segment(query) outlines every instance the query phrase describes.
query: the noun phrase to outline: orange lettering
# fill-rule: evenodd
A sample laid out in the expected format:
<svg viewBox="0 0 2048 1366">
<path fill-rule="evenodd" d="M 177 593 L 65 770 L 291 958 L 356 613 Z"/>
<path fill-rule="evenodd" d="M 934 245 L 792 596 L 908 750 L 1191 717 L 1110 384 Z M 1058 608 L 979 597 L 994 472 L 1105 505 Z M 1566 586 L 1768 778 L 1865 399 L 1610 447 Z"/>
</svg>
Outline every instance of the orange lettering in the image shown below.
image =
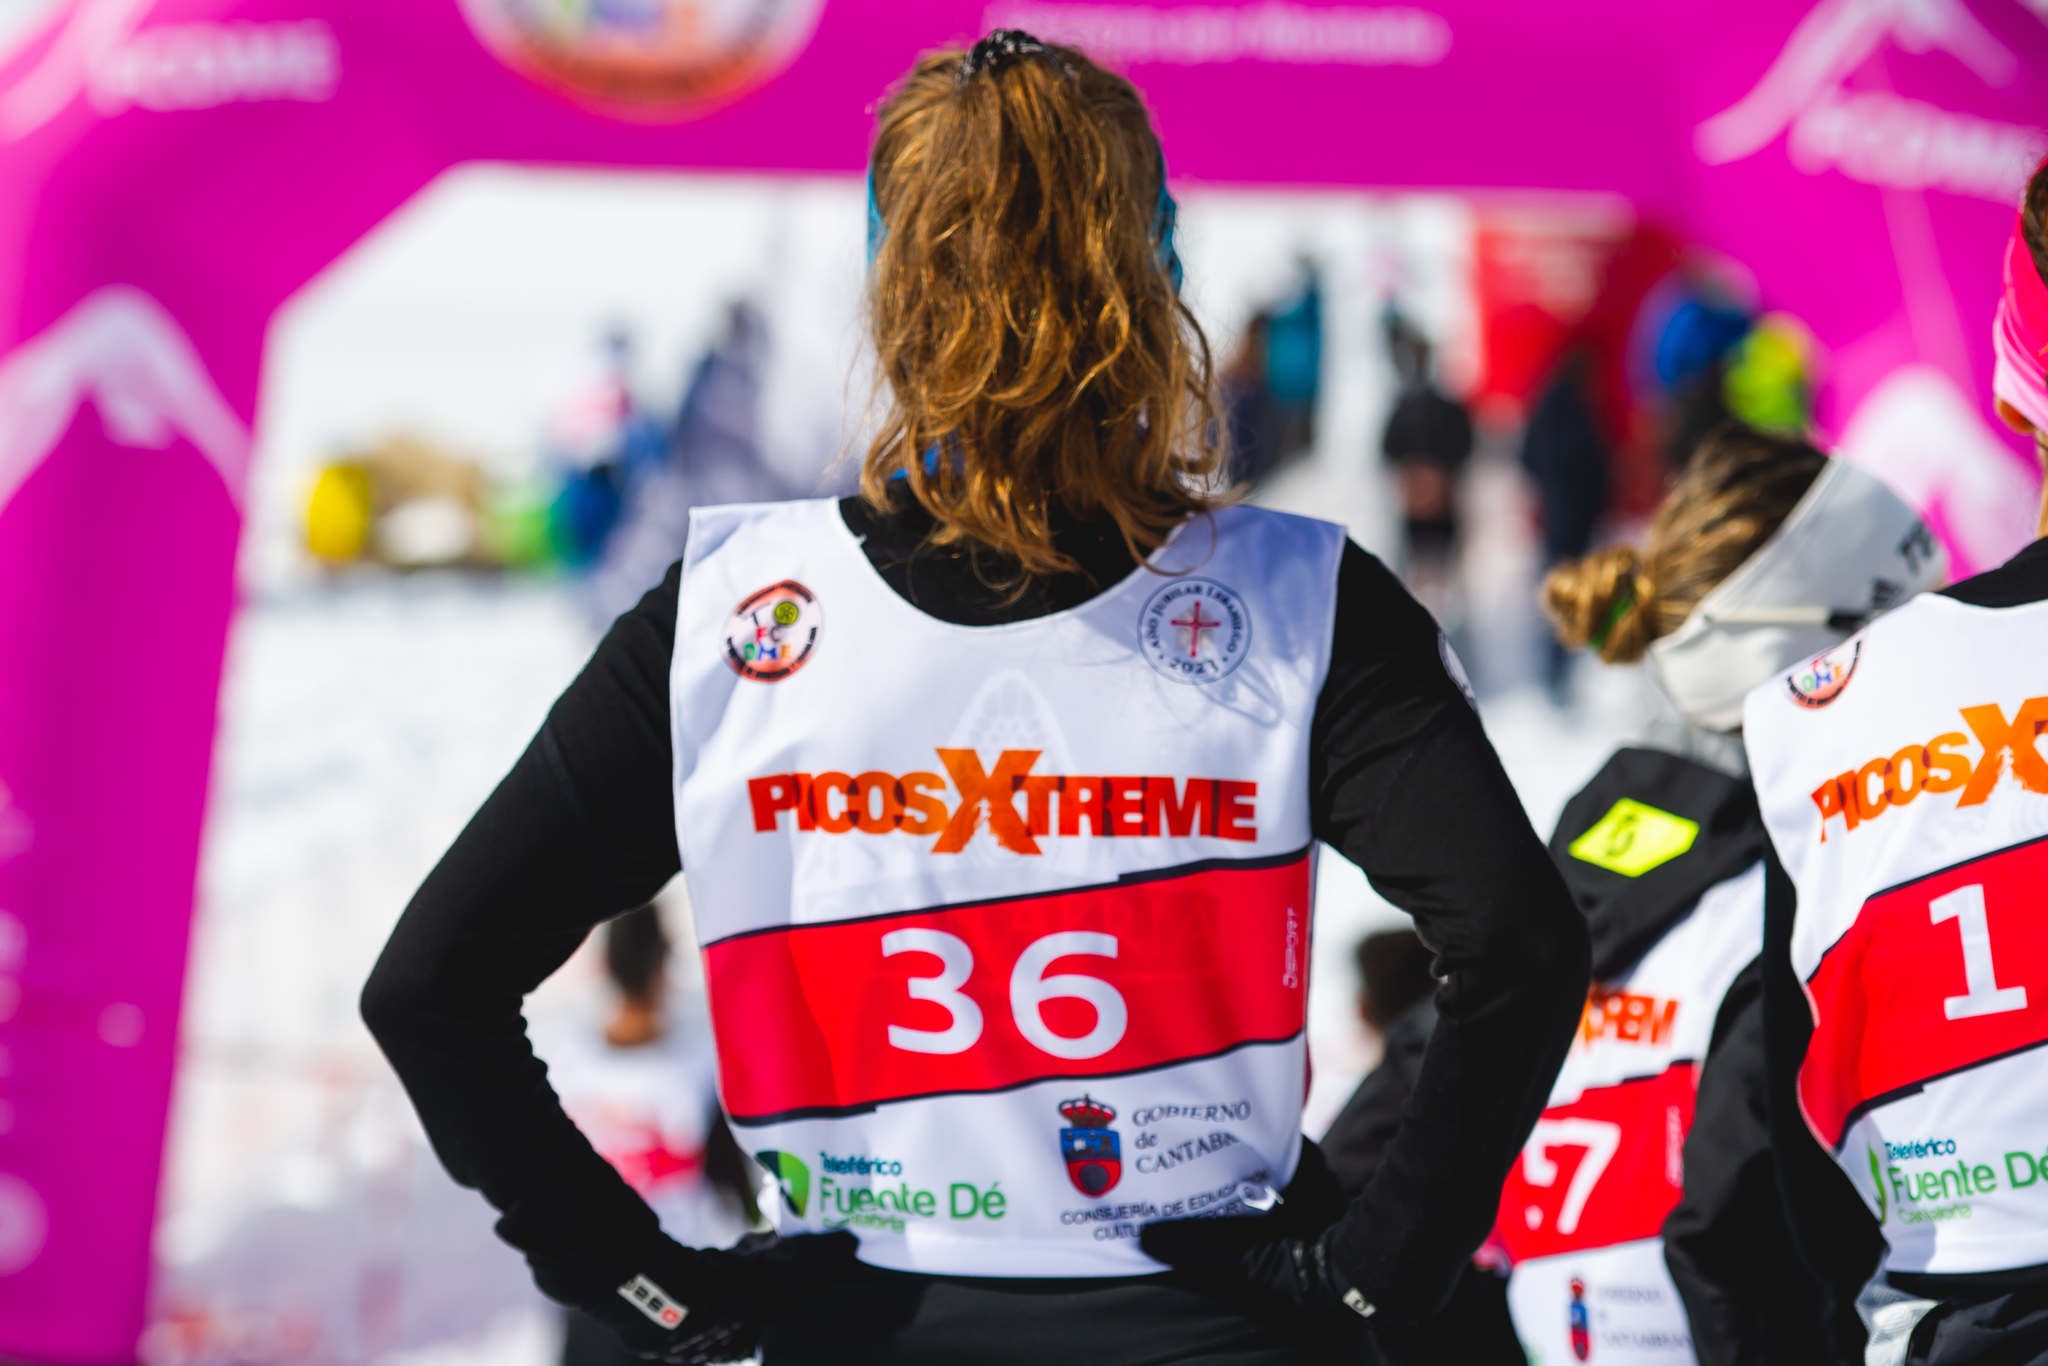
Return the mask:
<svg viewBox="0 0 2048 1366">
<path fill-rule="evenodd" d="M 981 813 L 986 809 L 990 832 L 1001 847 L 1020 854 L 1038 854 L 1038 845 L 1014 805 L 1014 795 L 1042 752 L 1037 750 L 1002 750 L 993 773 L 985 770 L 974 750 L 938 749 L 939 756 L 961 797 L 932 851 L 939 853 L 955 853 L 963 850 L 977 830 Z"/>
<path fill-rule="evenodd" d="M 1986 800 L 2004 770 L 2000 757 L 2010 753 L 2013 773 L 2026 791 L 2048 795 L 2048 764 L 2034 747 L 2040 731 L 2048 722 L 2048 698 L 2033 698 L 2024 703 L 2011 723 L 2006 722 L 2001 709 L 1996 704 L 1964 708 L 1960 713 L 1985 750 L 1958 802 L 1958 808 L 1979 804 Z"/>
<path fill-rule="evenodd" d="M 748 785 L 754 823 L 758 832 L 776 830 L 780 812 L 796 809 L 799 793 L 797 777 L 794 773 L 751 779 Z"/>
<path fill-rule="evenodd" d="M 1070 777 L 1061 779 L 1059 802 L 1059 833 L 1063 836 L 1079 835 L 1082 820 L 1091 822 L 1093 833 L 1104 836 L 1110 833 L 1105 802 L 1107 779 L 1095 777 Z"/>
<path fill-rule="evenodd" d="M 1828 819 L 1839 814 L 1850 831 L 1890 810 L 1910 804 L 1922 794 L 1960 791 L 1957 808 L 1985 803 L 2008 769 L 2025 791 L 2048 796 L 2048 759 L 2036 746 L 2042 732 L 2048 729 L 2048 697 L 2026 698 L 2010 722 L 1996 703 L 1958 709 L 1970 732 L 1946 731 L 1920 746 L 1909 745 L 1824 782 L 1810 794 L 1820 817 L 1819 840 L 1826 842 Z M 1963 750 L 1973 736 L 1983 751 L 1974 764 Z"/>
<path fill-rule="evenodd" d="M 903 813 L 901 800 L 897 793 L 897 780 L 891 775 L 876 770 L 860 774 L 855 780 L 848 800 L 857 826 L 863 833 L 876 834 L 894 831 L 899 824 Z M 878 811 L 870 798 L 878 795 L 880 799 Z"/>
<path fill-rule="evenodd" d="M 1254 802 L 1256 791 L 1256 783 L 1231 780 L 1217 780 L 1219 817 L 1215 833 L 1220 838 L 1241 841 L 1250 841 L 1256 838 Z"/>
<path fill-rule="evenodd" d="M 1928 769 L 1925 747 L 1909 745 L 1897 751 L 1890 759 L 1886 793 L 1890 806 L 1902 806 L 1912 803 L 1926 786 Z M 1906 781 L 1909 772 L 1914 775 L 1913 782 Z"/>
<path fill-rule="evenodd" d="M 1956 751 L 1967 742 L 1967 736 L 1961 732 L 1947 732 L 1931 740 L 1926 747 L 1929 775 L 1923 790 L 1935 793 L 1945 793 L 1961 787 L 1968 779 L 1972 767 L 1966 757 Z"/>
<path fill-rule="evenodd" d="M 1856 771 L 1853 788 L 1861 817 L 1866 820 L 1875 818 L 1889 806 L 1888 785 L 1890 770 L 1890 760 L 1881 758 L 1869 761 Z M 1878 780 L 1873 792 L 1872 779 Z"/>
<path fill-rule="evenodd" d="M 854 828 L 855 820 L 851 790 L 854 782 L 851 776 L 842 772 L 828 772 L 817 775 L 812 781 L 813 806 L 817 828 L 827 833 L 846 833 Z M 837 814 L 831 810 L 828 798 L 835 792 L 844 799 Z"/>
<path fill-rule="evenodd" d="M 926 835 L 938 832 L 947 819 L 948 811 L 943 801 L 932 794 L 943 789 L 946 782 L 940 775 L 925 770 L 904 775 L 900 782 L 901 790 L 899 800 L 904 813 L 899 825 L 903 832 L 914 835 Z"/>
<path fill-rule="evenodd" d="M 876 768 L 852 776 L 845 772 L 767 774 L 747 781 L 748 802 L 756 831 L 775 832 L 783 812 L 794 811 L 799 832 L 935 835 L 932 853 L 958 853 L 985 828 L 1000 846 L 1017 854 L 1038 855 L 1038 840 L 1053 835 L 1121 838 L 1200 837 L 1248 842 L 1257 839 L 1256 782 L 1147 775 L 1054 775 L 1033 773 L 1042 751 L 1002 750 L 989 769 L 974 749 L 938 749 L 945 774 L 922 770 L 899 776 Z M 958 803 L 949 803 L 949 788 L 958 793 Z"/>
<path fill-rule="evenodd" d="M 1121 776 L 1104 779 L 1105 806 L 1109 823 L 1108 833 L 1115 836 L 1142 836 L 1149 833 L 1146 829 L 1145 779 L 1141 777 Z"/>
<path fill-rule="evenodd" d="M 1213 820 L 1213 784 L 1207 780 L 1190 778 L 1178 785 L 1180 792 L 1176 793 L 1177 784 L 1172 777 L 1148 777 L 1145 782 L 1146 826 L 1149 834 L 1164 834 L 1179 838 L 1209 833 Z"/>
<path fill-rule="evenodd" d="M 1021 781 L 1026 800 L 1026 824 L 1034 838 L 1052 834 L 1050 810 L 1052 795 L 1062 784 L 1062 778 L 1048 775 L 1028 775 Z"/>
<path fill-rule="evenodd" d="M 1831 778 L 1814 790 L 1811 797 L 1818 810 L 1821 824 L 1821 842 L 1825 842 L 1827 835 L 1826 823 L 1832 816 L 1847 816 L 1843 786 L 1838 778 Z"/>
<path fill-rule="evenodd" d="M 1606 1037 L 1622 1043 L 1655 1045 L 1666 1041 L 1674 1027 L 1679 1005 L 1677 999 L 1663 999 L 1652 995 L 1595 988 L 1590 992 L 1582 1014 L 1578 1033 L 1582 1044 L 1590 1044 Z"/>
</svg>

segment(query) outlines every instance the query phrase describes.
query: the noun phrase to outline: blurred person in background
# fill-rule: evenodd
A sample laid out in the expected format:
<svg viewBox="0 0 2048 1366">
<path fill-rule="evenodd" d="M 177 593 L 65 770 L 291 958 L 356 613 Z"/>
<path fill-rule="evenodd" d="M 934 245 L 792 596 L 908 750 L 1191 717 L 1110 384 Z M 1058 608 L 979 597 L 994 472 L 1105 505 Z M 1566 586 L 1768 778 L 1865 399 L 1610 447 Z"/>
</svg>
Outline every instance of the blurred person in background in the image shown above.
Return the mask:
<svg viewBox="0 0 2048 1366">
<path fill-rule="evenodd" d="M 581 1027 L 535 1041 L 564 1109 L 597 1150 L 653 1209 L 665 1234 L 680 1241 L 724 1245 L 759 1224 L 754 1168 L 739 1148 L 718 1106 L 714 1055 L 708 1037 L 683 1021 L 667 980 L 671 946 L 658 909 L 650 903 L 606 923 L 601 932 L 605 972 L 614 998 L 602 1028 Z M 562 1366 L 622 1366 L 640 1360 L 607 1325 L 580 1310 L 567 1309 Z"/>
<path fill-rule="evenodd" d="M 1592 353 L 1582 345 L 1567 352 L 1530 413 L 1522 438 L 1519 461 L 1536 488 L 1540 511 L 1542 555 L 1547 570 L 1585 554 L 1610 503 L 1610 451 L 1599 422 L 1593 394 L 1594 368 Z M 1568 705 L 1571 657 L 1564 644 L 1554 639 L 1547 643 L 1543 680 L 1554 704 Z"/>
<path fill-rule="evenodd" d="M 1381 437 L 1381 455 L 1394 472 L 1403 528 L 1402 578 L 1439 620 L 1449 619 L 1460 539 L 1460 508 L 1463 480 L 1474 446 L 1473 422 L 1465 406 L 1445 393 L 1435 381 L 1432 344 L 1410 323 L 1391 307 L 1385 315 L 1384 330 L 1399 389 Z"/>
<path fill-rule="evenodd" d="M 1862 1297 L 1871 1332 L 1869 1362 L 1935 1365 L 2048 1362 L 2048 1237 L 2041 1135 L 2048 1130 L 2048 868 L 2048 762 L 2039 740 L 2048 727 L 2048 500 L 2041 505 L 2035 540 L 2000 567 L 1909 602 L 1845 644 L 1758 688 L 1745 703 L 1745 731 L 1762 815 L 1783 865 L 1766 898 L 1765 1049 L 1774 1145 L 1802 1246 L 1844 1296 L 1881 1269 Z M 2031 176 L 2004 257 L 2004 289 L 1994 324 L 1996 409 L 2048 455 L 2048 164 Z"/>
<path fill-rule="evenodd" d="M 1359 977 L 1357 1012 L 1365 1033 L 1379 1048 L 1379 1059 L 1320 1141 L 1330 1167 L 1347 1191 L 1362 1190 L 1378 1164 L 1378 1158 L 1399 1127 L 1400 1111 L 1411 1093 L 1426 1042 L 1435 1025 L 1434 996 L 1438 983 L 1431 971 L 1431 953 L 1411 928 L 1375 932 L 1361 937 L 1353 953 Z"/>
<path fill-rule="evenodd" d="M 631 328 L 619 323 L 606 330 L 601 345 L 602 356 L 596 377 L 551 414 L 545 444 L 550 461 L 559 469 L 561 483 L 548 509 L 549 537 L 562 563 L 577 569 L 591 564 L 602 555 L 620 522 L 630 489 L 661 457 L 660 429 L 639 399 L 634 384 L 637 347 Z"/>
<path fill-rule="evenodd" d="M 1218 386 L 1229 437 L 1229 480 L 1254 489 L 1272 469 L 1278 459 L 1279 419 L 1268 377 L 1268 345 L 1272 316 L 1263 309 L 1252 316 L 1236 348 L 1218 374 Z"/>
<path fill-rule="evenodd" d="M 1745 311 L 1690 291 L 1672 311 L 1656 339 L 1653 367 L 1659 388 L 1668 398 L 1663 447 L 1665 466 L 1675 474 L 1681 472 L 1705 438 L 1734 416 L 1724 394 L 1731 355 L 1751 330 L 1751 320 Z"/>
<path fill-rule="evenodd" d="M 1761 992 L 1764 892 L 1771 851 L 1749 782 L 1740 726 L 1743 695 L 1790 663 L 1817 655 L 1908 593 L 1940 581 L 1930 532 L 1882 482 L 1801 442 L 1727 424 L 1702 443 L 1658 511 L 1641 547 L 1613 546 L 1551 571 L 1544 600 L 1562 641 L 1615 665 L 1642 662 L 1681 720 L 1675 735 L 1618 750 L 1566 807 L 1550 844 L 1592 932 L 1594 981 L 1575 1046 L 1503 1198 L 1496 1239 L 1512 1261 L 1509 1295 L 1518 1332 L 1535 1359 L 1603 1359 L 1608 1344 L 1632 1343 L 1627 1360 L 1641 1364 L 1849 1362 L 1861 1343 L 1833 1340 L 1822 1283 L 1795 1254 L 1767 1150 L 1738 1138 L 1762 1122 L 1761 1076 L 1746 1060 L 1763 1027 Z"/>
<path fill-rule="evenodd" d="M 1437 1019 L 1434 996 L 1438 983 L 1432 972 L 1430 950 L 1411 929 L 1375 932 L 1360 938 L 1353 955 L 1359 978 L 1358 1013 L 1365 1032 L 1380 1044 L 1380 1061 L 1364 1078 L 1320 1141 L 1337 1181 L 1348 1196 L 1368 1186 L 1412 1096 Z M 1464 1269 L 1445 1309 L 1419 1326 L 1382 1332 L 1375 1343 L 1386 1366 L 1435 1366 L 1438 1362 L 1466 1366 L 1523 1366 L 1524 1358 L 1508 1314 L 1504 1277 L 1474 1264 Z"/>
<path fill-rule="evenodd" d="M 1183 301 L 1162 152 L 1137 91 L 1075 50 L 998 30 L 968 50 L 928 54 L 883 104 L 872 157 L 870 325 L 887 400 L 856 498 L 698 511 L 685 558 L 613 631 L 403 915 L 364 992 L 363 1010 L 453 1175 L 487 1195 L 542 1286 L 664 1361 L 723 1361 L 761 1347 L 764 1363 L 1206 1363 L 1223 1366 L 1370 1360 L 1373 1326 L 1435 1311 L 1486 1232 L 1499 1185 L 1567 1048 L 1586 982 L 1584 928 L 1449 665 L 1435 622 L 1337 526 L 1223 502 L 1208 348 Z M 525 1039 L 519 1003 L 599 920 L 645 900 L 686 863 L 729 1118 L 779 1184 L 778 1236 L 719 1252 L 679 1244 L 565 1117 Z M 1319 838 L 1362 867 L 1436 952 L 1438 1018 L 1406 1113 L 1365 1190 L 1347 1203 L 1301 1130 L 1310 849 Z"/>
<path fill-rule="evenodd" d="M 586 596 L 599 621 L 607 623 L 631 606 L 682 549 L 692 507 L 735 502 L 769 501 L 793 496 L 796 490 L 769 464 L 763 447 L 761 394 L 771 339 L 767 321 L 756 302 L 742 297 L 729 303 L 719 335 L 691 366 L 674 419 L 654 460 L 638 467 L 624 497 L 622 515 L 588 581 Z"/>
<path fill-rule="evenodd" d="M 691 369 L 669 435 L 670 460 L 696 485 L 700 503 L 716 503 L 754 500 L 762 487 L 765 466 L 760 433 L 761 394 L 770 341 L 768 322 L 756 302 L 742 297 L 729 304 L 722 329 L 716 340 Z"/>
<path fill-rule="evenodd" d="M 1312 259 L 1304 254 L 1297 261 L 1298 284 L 1287 302 L 1271 311 L 1266 347 L 1268 384 L 1276 415 L 1275 464 L 1312 449 L 1315 438 L 1315 416 L 1321 390 L 1323 343 L 1322 291 L 1320 273 Z"/>
</svg>

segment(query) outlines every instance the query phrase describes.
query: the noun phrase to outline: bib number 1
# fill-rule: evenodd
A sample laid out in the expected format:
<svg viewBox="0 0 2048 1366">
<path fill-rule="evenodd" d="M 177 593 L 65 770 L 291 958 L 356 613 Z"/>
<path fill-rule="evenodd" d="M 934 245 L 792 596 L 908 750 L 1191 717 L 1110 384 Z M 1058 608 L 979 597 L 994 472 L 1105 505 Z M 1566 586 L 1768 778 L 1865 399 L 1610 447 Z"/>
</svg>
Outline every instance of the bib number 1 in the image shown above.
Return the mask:
<svg viewBox="0 0 2048 1366">
<path fill-rule="evenodd" d="M 1008 986 L 1014 1024 L 1025 1040 L 1042 1052 L 1067 1061 L 1091 1060 L 1109 1052 L 1124 1038 L 1128 1024 L 1128 1004 L 1114 986 L 1101 978 L 1075 973 L 1045 976 L 1054 961 L 1071 956 L 1118 957 L 1118 939 L 1112 935 L 1079 930 L 1048 934 L 1030 943 L 1017 958 Z M 959 1054 L 973 1047 L 983 1035 L 984 1017 L 980 1005 L 961 990 L 975 969 L 972 948 L 961 938 L 935 929 L 914 928 L 892 931 L 880 941 L 884 957 L 919 951 L 939 959 L 939 973 L 909 979 L 905 989 L 911 998 L 931 1002 L 947 1012 L 949 1023 L 944 1029 L 930 1030 L 892 1024 L 886 1029 L 890 1045 L 904 1051 L 940 1055 Z M 1093 1007 L 1096 1022 L 1084 1034 L 1072 1037 L 1055 1032 L 1043 1017 L 1044 1003 L 1061 998 L 1080 999 Z"/>
<path fill-rule="evenodd" d="M 1857 1117 L 1942 1078 L 1974 1099 L 1957 1102 L 1974 1114 L 2003 1113 L 2012 1080 L 1963 1077 L 1973 1069 L 2048 1044 L 2048 926 L 2040 889 L 2048 884 L 2048 839 L 2036 837 L 1874 894 L 1822 955 L 1806 980 L 1815 1028 L 1798 1080 L 1802 1110 L 1824 1147 L 1839 1148 Z"/>
<path fill-rule="evenodd" d="M 1997 985 L 1983 884 L 1973 884 L 1956 889 L 1933 899 L 1929 905 L 1931 921 L 1938 925 L 1954 919 L 1958 923 L 1967 989 L 1964 994 L 1946 997 L 1943 1002 L 1945 1017 L 1951 1021 L 2025 1010 L 2029 1000 L 2024 986 L 2001 987 Z"/>
</svg>

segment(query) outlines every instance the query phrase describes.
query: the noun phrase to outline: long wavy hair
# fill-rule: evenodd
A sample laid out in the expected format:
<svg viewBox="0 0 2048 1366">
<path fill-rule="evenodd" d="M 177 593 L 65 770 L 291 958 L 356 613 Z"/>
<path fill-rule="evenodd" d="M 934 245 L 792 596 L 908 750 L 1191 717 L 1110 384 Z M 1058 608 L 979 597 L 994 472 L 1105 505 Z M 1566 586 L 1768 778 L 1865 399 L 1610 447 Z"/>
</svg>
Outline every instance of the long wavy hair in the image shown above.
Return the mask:
<svg viewBox="0 0 2048 1366">
<path fill-rule="evenodd" d="M 1179 296 L 1154 238 L 1165 163 L 1137 90 L 1073 49 L 994 34 L 971 53 L 940 51 L 924 56 L 883 103 L 871 161 L 872 187 L 883 235 L 869 278 L 869 320 L 879 367 L 881 422 L 863 462 L 861 489 L 869 503 L 884 507 L 898 478 L 937 522 L 932 542 L 993 550 L 1021 576 L 1044 576 L 1076 567 L 1052 542 L 1053 511 L 1112 518 L 1135 557 L 1157 548 L 1178 522 L 1221 501 L 1221 437 L 1208 342 Z"/>
</svg>

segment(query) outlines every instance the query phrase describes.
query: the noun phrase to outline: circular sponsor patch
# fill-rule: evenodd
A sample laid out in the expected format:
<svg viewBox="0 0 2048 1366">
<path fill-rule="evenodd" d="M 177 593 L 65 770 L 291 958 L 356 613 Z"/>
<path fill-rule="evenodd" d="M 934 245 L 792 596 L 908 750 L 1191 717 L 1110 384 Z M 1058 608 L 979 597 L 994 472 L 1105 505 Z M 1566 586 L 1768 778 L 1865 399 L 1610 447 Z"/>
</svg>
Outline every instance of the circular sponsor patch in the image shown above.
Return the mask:
<svg viewBox="0 0 2048 1366">
<path fill-rule="evenodd" d="M 1789 690 L 1794 701 L 1805 708 L 1817 709 L 1829 705 L 1847 688 L 1860 657 L 1861 639 L 1851 641 L 1813 659 L 1793 672 L 1787 680 Z"/>
<path fill-rule="evenodd" d="M 824 0 L 633 0 L 629 3 L 537 3 L 533 0 L 461 0 L 462 10 L 489 50 L 514 69 L 583 103 L 619 117 L 668 121 L 697 117 L 762 84 L 783 71 L 811 39 Z"/>
<path fill-rule="evenodd" d="M 1209 684 L 1225 678 L 1237 669 L 1248 653 L 1253 624 L 1243 599 L 1233 590 L 1211 579 L 1187 577 L 1176 579 L 1153 593 L 1139 613 L 1139 648 L 1155 669 L 1176 681 L 1189 684 Z"/>
<path fill-rule="evenodd" d="M 778 682 L 796 672 L 811 656 L 822 630 L 823 613 L 817 597 L 795 580 L 784 580 L 751 594 L 736 607 L 725 629 L 724 650 L 728 664 L 742 677 L 761 682 Z"/>
</svg>

